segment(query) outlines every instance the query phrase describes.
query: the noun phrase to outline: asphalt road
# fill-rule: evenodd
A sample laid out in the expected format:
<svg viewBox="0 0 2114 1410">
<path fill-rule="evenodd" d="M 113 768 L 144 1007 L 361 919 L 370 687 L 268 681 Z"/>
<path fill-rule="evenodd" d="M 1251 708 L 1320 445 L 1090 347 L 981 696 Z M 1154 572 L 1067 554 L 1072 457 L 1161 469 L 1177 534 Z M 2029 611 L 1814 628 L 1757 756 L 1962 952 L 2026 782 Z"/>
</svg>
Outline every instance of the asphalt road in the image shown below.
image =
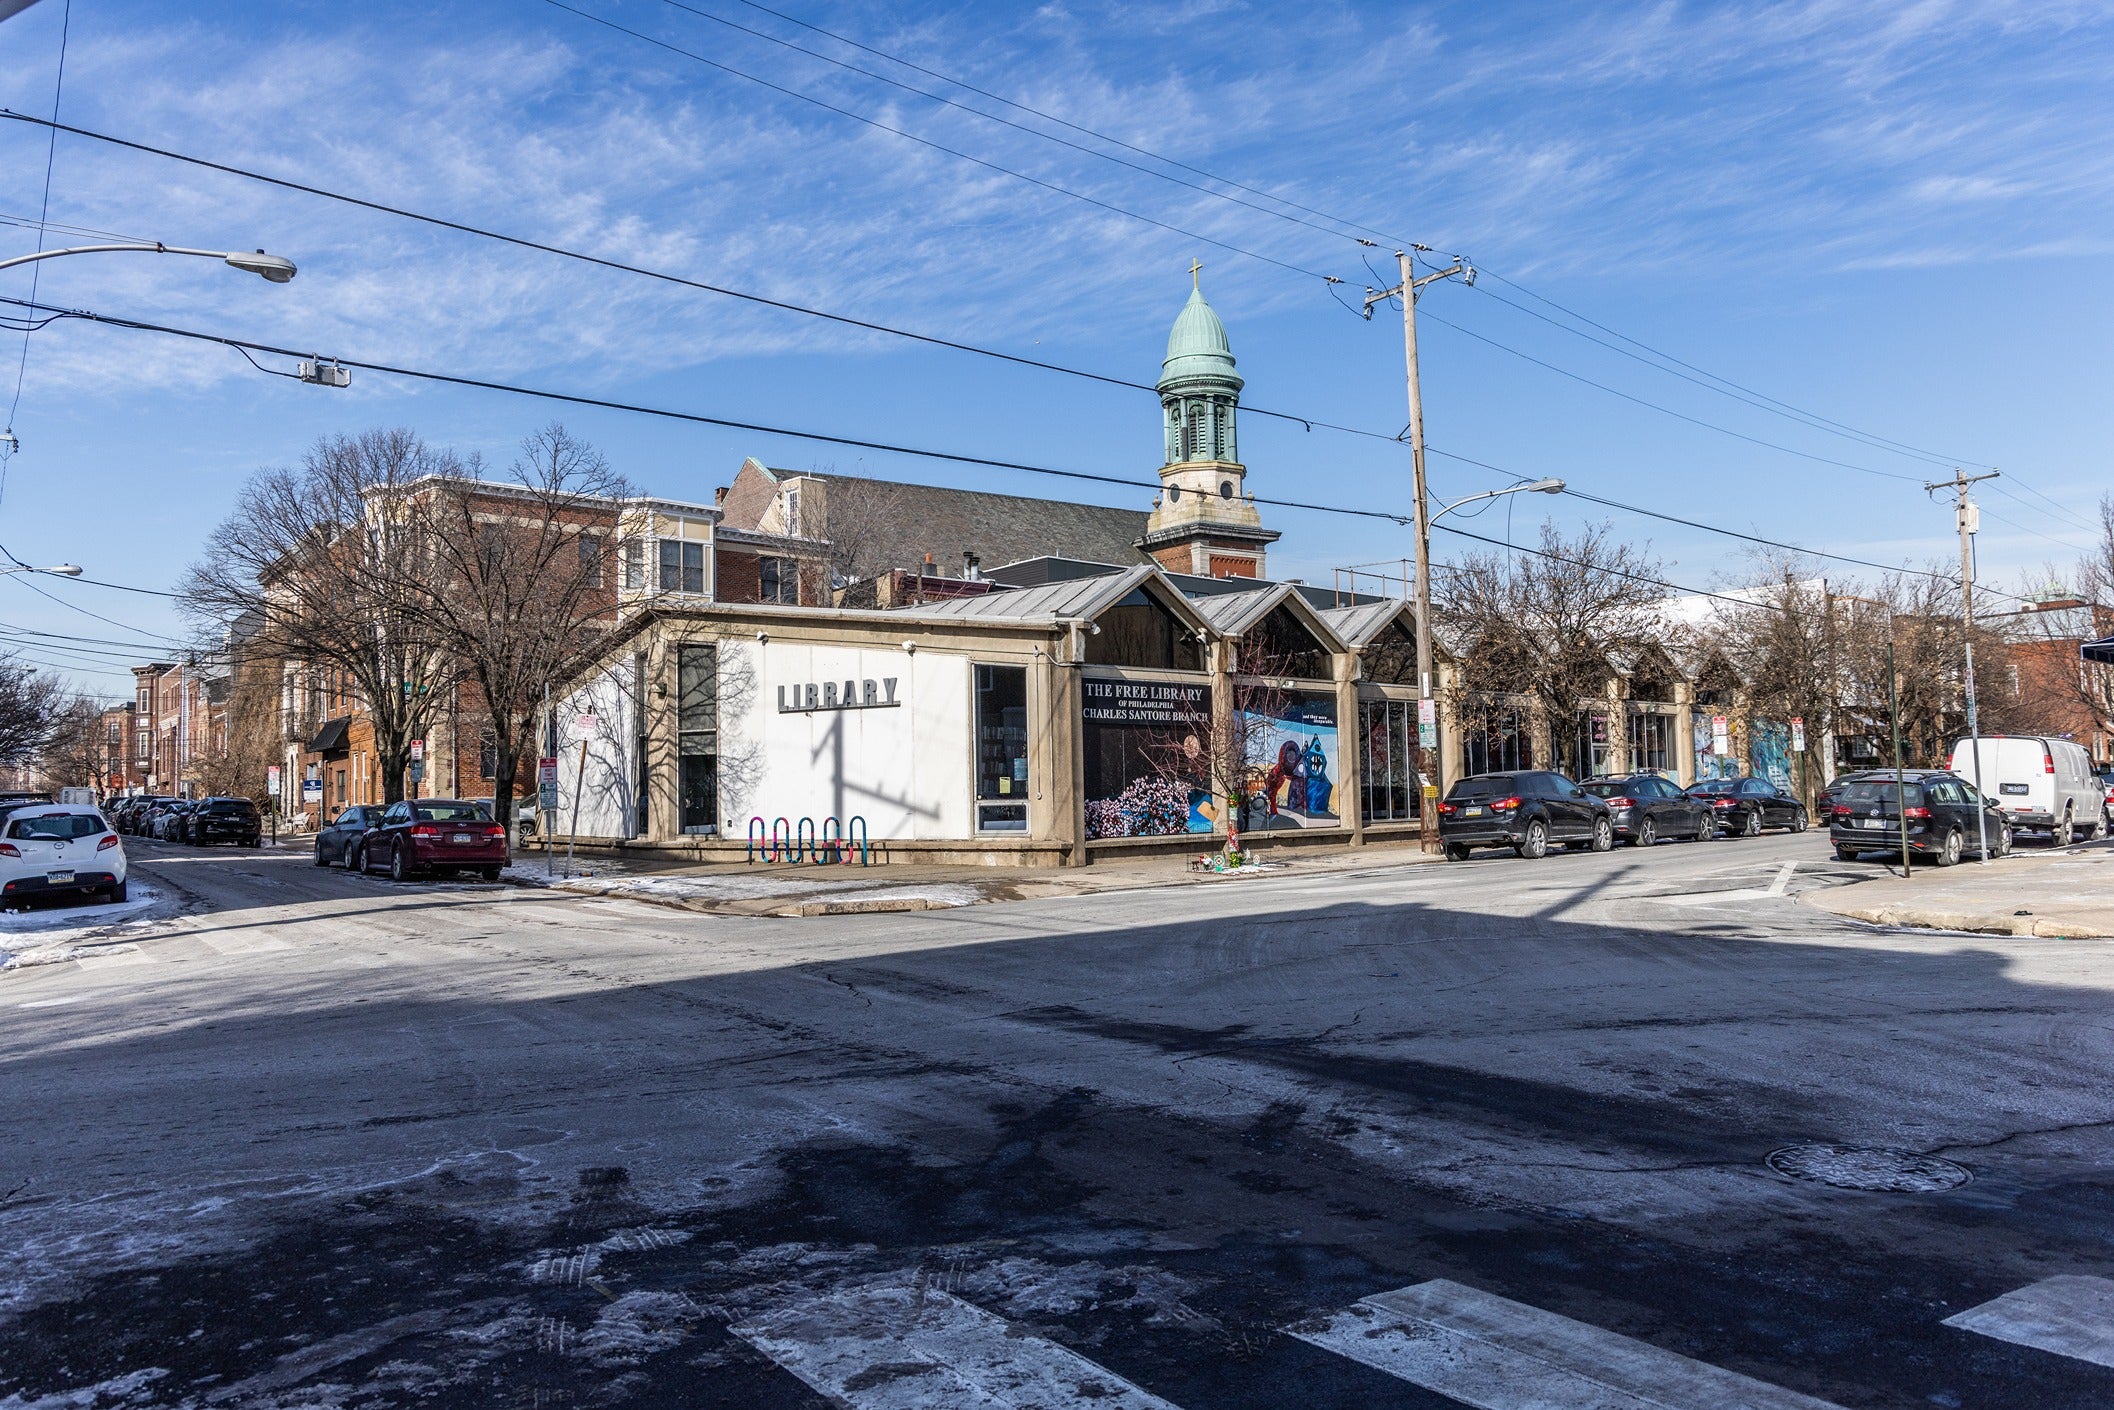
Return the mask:
<svg viewBox="0 0 2114 1410">
<path fill-rule="evenodd" d="M 1319 876 L 1287 872 L 1200 886 L 888 916 L 746 920 L 503 886 L 408 886 L 313 869 L 304 856 L 131 845 L 136 870 L 183 892 L 182 916 L 80 960 L 0 976 L 0 1407 L 407 1405 L 1269 1407 L 1769 1405 L 2032 1407 L 2114 1405 L 2114 1326 L 2097 1360 L 2016 1343 L 1943 1320 L 2056 1276 L 2113 1274 L 2114 944 L 1881 932 L 1818 915 L 1793 897 L 1851 874 L 1810 834 Z M 1972 1179 L 1926 1192 L 1845 1189 L 1778 1172 L 1765 1159 L 1808 1142 L 1902 1151 L 1908 1173 Z M 2055 1318 L 2090 1315 L 2096 1284 L 2049 1283 Z"/>
</svg>

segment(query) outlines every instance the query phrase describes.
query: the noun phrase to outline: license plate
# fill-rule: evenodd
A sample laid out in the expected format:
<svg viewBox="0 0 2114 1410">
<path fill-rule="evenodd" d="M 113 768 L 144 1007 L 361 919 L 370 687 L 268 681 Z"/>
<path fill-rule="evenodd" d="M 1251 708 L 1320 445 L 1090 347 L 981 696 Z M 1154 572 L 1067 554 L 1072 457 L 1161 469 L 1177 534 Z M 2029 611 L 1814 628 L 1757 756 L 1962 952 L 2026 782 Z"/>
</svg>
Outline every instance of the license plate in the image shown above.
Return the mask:
<svg viewBox="0 0 2114 1410">
<path fill-rule="evenodd" d="M 453 835 L 452 840 L 454 844 L 471 844 L 478 840 L 474 835 L 466 833 L 458 833 Z"/>
<path fill-rule="evenodd" d="M 1867 829 L 1872 830 L 1877 830 L 1885 828 L 1885 821 L 1878 819 L 1868 819 L 1863 821 L 1862 826 Z"/>
<path fill-rule="evenodd" d="M 2001 783 L 2000 792 L 2006 795 L 2026 795 L 2029 791 L 2029 786 L 2021 783 Z"/>
<path fill-rule="evenodd" d="M 75 874 L 71 869 L 61 871 L 54 871 L 47 873 L 47 882 L 51 884 L 68 884 L 74 882 Z"/>
<path fill-rule="evenodd" d="M 1469 807 L 1464 809 L 1464 816 L 1474 817 L 1483 815 L 1484 811 L 1483 807 Z"/>
</svg>

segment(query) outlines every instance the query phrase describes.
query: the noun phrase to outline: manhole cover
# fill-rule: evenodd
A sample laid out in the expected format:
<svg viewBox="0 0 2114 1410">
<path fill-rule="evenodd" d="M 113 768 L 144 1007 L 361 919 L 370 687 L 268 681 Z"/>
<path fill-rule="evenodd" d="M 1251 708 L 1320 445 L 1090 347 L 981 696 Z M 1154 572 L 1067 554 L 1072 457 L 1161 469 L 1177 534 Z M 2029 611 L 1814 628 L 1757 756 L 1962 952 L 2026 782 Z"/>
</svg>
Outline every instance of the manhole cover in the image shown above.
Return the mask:
<svg viewBox="0 0 2114 1410">
<path fill-rule="evenodd" d="M 1765 1164 L 1780 1174 L 1842 1188 L 1905 1193 L 1926 1193 L 1954 1189 L 1973 1178 L 1967 1168 L 1943 1159 L 1901 1150 L 1831 1144 L 1806 1144 L 1782 1148 L 1767 1155 Z"/>
</svg>

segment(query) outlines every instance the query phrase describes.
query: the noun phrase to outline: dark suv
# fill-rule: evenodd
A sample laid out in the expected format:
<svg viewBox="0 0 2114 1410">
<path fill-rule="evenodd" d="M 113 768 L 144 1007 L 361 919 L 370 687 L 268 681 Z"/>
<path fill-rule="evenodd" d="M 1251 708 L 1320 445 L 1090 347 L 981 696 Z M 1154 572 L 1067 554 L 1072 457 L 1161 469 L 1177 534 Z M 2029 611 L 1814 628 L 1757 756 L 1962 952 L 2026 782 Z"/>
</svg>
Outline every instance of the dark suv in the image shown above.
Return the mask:
<svg viewBox="0 0 2114 1410">
<path fill-rule="evenodd" d="M 1898 858 L 1902 847 L 1902 819 L 1906 816 L 1908 849 L 1941 867 L 1956 864 L 1964 853 L 1980 852 L 1986 838 L 1987 856 L 2000 858 L 2010 852 L 2013 838 L 2009 819 L 1966 780 L 1943 770 L 1902 770 L 1899 786 L 1892 770 L 1860 778 L 1843 787 L 1831 812 L 1830 834 L 1838 860 L 1853 861 L 1863 852 L 1883 850 Z"/>
<path fill-rule="evenodd" d="M 1699 841 L 1713 837 L 1716 826 L 1715 814 L 1705 801 L 1690 796 L 1678 784 L 1655 773 L 1648 772 L 1618 777 L 1597 777 L 1586 780 L 1579 786 L 1608 802 L 1616 838 L 1647 847 L 1662 839 L 1676 838 Z"/>
<path fill-rule="evenodd" d="M 253 848 L 261 846 L 262 819 L 255 804 L 247 798 L 217 796 L 205 799 L 191 812 L 186 822 L 186 840 L 201 845 L 227 841 Z"/>
<path fill-rule="evenodd" d="M 1614 827 L 1608 804 L 1562 774 L 1544 771 L 1518 771 L 1458 779 L 1438 808 L 1439 831 L 1448 860 L 1465 860 L 1474 847 L 1509 846 L 1521 857 L 1540 858 L 1553 842 L 1605 852 L 1613 847 Z"/>
</svg>

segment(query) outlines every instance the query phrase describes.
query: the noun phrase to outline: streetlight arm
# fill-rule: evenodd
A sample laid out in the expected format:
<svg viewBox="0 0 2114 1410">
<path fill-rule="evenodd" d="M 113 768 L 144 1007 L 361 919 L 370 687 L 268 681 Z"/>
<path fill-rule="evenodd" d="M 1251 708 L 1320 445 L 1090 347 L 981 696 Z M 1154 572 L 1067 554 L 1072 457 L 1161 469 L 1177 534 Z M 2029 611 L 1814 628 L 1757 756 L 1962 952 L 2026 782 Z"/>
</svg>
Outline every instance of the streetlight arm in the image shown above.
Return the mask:
<svg viewBox="0 0 2114 1410">
<path fill-rule="evenodd" d="M 230 252 L 167 246 L 159 242 L 128 242 L 60 248 L 0 260 L 0 270 L 55 257 L 102 252 L 140 252 L 183 255 L 219 259 L 236 268 L 255 273 L 274 283 L 286 283 L 294 277 L 298 269 L 292 261 L 260 251 L 250 252 Z"/>
<path fill-rule="evenodd" d="M 1470 495 L 1446 505 L 1430 516 L 1429 522 L 1434 522 L 1445 515 L 1468 504 L 1521 492 L 1562 493 L 1566 483 L 1560 479 L 1543 479 Z"/>
</svg>

